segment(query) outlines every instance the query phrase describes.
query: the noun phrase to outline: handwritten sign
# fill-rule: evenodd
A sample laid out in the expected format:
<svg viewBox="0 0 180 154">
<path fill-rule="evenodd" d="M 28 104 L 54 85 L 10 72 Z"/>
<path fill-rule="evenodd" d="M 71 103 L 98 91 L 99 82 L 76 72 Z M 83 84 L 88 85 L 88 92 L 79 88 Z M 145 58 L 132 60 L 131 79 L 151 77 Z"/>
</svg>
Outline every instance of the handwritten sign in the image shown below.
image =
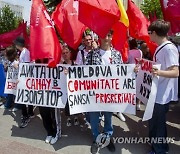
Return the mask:
<svg viewBox="0 0 180 154">
<path fill-rule="evenodd" d="M 128 65 L 123 64 L 119 65 L 110 65 L 106 66 L 102 65 L 90 66 L 73 66 L 69 67 L 68 71 L 67 80 L 68 100 L 70 109 L 70 113 L 73 114 L 84 112 L 98 111 L 121 112 L 129 113 L 131 114 L 135 114 L 136 96 L 136 86 L 134 70 L 135 65 Z"/>
<path fill-rule="evenodd" d="M 155 67 L 158 69 L 160 69 L 160 65 L 158 64 L 157 66 L 153 61 L 145 60 L 147 59 L 142 59 L 140 63 L 140 67 L 139 71 L 137 75 L 136 84 L 136 92 L 137 98 L 141 101 L 146 105 L 146 109 L 144 114 L 143 121 L 148 120 L 152 117 L 153 110 L 156 97 L 157 91 L 158 81 L 158 77 L 154 77 L 152 73 L 152 68 Z"/>
<path fill-rule="evenodd" d="M 67 100 L 67 96 L 66 91 L 67 91 L 66 86 L 66 77 L 63 70 L 63 66 L 59 65 L 57 67 L 53 68 L 48 68 L 47 65 L 43 64 L 33 64 L 27 63 L 29 64 L 20 64 L 19 69 L 18 79 L 19 81 L 17 88 L 17 90 L 15 102 L 21 104 L 25 104 L 37 106 L 41 106 L 59 108 L 64 108 L 65 104 Z"/>
<path fill-rule="evenodd" d="M 10 66 L 8 68 L 6 79 L 5 89 L 4 93 L 9 94 L 14 94 L 15 96 L 16 92 L 17 85 L 18 79 L 17 81 L 18 77 L 18 69 L 14 68 L 16 67 Z"/>
</svg>

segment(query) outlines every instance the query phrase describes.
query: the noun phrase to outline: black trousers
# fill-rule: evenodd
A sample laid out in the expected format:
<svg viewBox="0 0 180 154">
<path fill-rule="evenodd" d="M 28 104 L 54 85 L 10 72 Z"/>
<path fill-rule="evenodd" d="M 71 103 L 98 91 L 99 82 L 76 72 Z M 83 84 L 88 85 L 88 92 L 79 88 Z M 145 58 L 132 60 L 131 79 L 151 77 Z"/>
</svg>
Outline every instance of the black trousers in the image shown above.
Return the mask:
<svg viewBox="0 0 180 154">
<path fill-rule="evenodd" d="M 28 117 L 28 115 L 33 115 L 34 114 L 33 111 L 33 106 L 32 105 L 28 105 L 28 109 L 25 104 L 22 104 L 21 107 L 23 117 Z"/>
<path fill-rule="evenodd" d="M 57 129 L 55 117 L 55 110 L 54 108 L 44 107 L 39 107 L 39 111 L 43 121 L 44 128 L 45 128 L 47 132 L 47 136 L 51 136 L 55 137 L 57 132 Z"/>
<path fill-rule="evenodd" d="M 155 138 L 162 138 L 166 139 L 167 135 L 166 120 L 166 113 L 168 112 L 169 108 L 169 104 L 165 104 L 163 105 L 155 103 L 152 119 L 149 120 L 149 135 L 150 139 Z M 169 151 L 169 147 L 167 143 L 152 143 L 152 150 L 155 151 L 156 154 L 164 154 Z"/>
</svg>

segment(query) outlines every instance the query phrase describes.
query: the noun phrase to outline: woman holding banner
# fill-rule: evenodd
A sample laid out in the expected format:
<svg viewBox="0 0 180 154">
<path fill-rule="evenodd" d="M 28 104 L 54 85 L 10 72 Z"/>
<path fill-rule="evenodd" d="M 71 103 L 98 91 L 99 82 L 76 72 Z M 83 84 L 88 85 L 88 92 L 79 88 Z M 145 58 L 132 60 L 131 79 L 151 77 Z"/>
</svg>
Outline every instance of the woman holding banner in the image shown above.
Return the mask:
<svg viewBox="0 0 180 154">
<path fill-rule="evenodd" d="M 71 52 L 69 48 L 67 47 L 69 46 L 63 45 L 62 53 L 62 57 L 64 61 L 62 63 L 64 64 L 75 65 L 74 61 L 72 60 L 71 59 Z M 68 118 L 67 119 L 67 124 L 66 122 L 67 127 L 73 126 L 72 125 L 72 116 L 70 116 L 69 105 L 67 101 L 65 108 L 65 114 Z M 79 121 L 77 116 L 75 116 L 73 122 L 74 120 L 74 125 L 79 125 Z"/>
<path fill-rule="evenodd" d="M 14 66 L 18 65 L 19 62 L 16 60 L 17 56 L 17 53 L 14 47 L 9 47 L 5 49 L 6 54 L 5 54 L 7 58 L 7 59 L 9 62 L 7 65 L 7 67 L 16 67 Z M 13 103 L 14 103 L 15 97 L 15 95 L 11 94 L 7 94 L 6 100 L 5 104 L 0 107 L 0 108 L 9 109 L 11 108 Z M 11 111 L 15 112 L 19 109 L 19 105 L 17 104 L 15 104 L 13 109 Z"/>
</svg>

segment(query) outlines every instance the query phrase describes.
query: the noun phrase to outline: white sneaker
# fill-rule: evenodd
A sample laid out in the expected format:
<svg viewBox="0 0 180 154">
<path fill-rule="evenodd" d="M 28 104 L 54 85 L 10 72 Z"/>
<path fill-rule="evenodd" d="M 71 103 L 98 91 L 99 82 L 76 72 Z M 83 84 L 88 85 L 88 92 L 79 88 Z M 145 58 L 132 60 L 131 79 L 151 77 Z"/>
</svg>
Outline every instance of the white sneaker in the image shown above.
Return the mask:
<svg viewBox="0 0 180 154">
<path fill-rule="evenodd" d="M 18 108 L 14 108 L 10 111 L 14 112 L 18 111 Z"/>
<path fill-rule="evenodd" d="M 0 108 L 2 109 L 6 109 L 5 105 L 1 105 Z"/>
<path fill-rule="evenodd" d="M 125 122 L 126 120 L 122 113 L 119 112 L 117 115 L 120 119 L 121 121 Z"/>
<path fill-rule="evenodd" d="M 52 138 L 52 136 L 47 136 L 45 140 L 45 143 L 50 143 L 50 142 Z"/>
<path fill-rule="evenodd" d="M 50 144 L 55 144 L 58 140 L 58 136 L 54 137 L 53 136 L 50 142 Z"/>
<path fill-rule="evenodd" d="M 139 111 L 141 110 L 141 106 L 140 103 L 136 105 L 138 106 L 136 107 L 138 112 Z"/>
</svg>

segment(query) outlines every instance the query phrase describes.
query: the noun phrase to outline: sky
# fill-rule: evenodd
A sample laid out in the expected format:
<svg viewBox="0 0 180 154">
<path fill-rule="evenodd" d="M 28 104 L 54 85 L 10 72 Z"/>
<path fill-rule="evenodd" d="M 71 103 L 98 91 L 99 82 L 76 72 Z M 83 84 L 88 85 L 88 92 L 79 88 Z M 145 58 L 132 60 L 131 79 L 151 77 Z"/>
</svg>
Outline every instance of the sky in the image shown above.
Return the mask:
<svg viewBox="0 0 180 154">
<path fill-rule="evenodd" d="M 4 1 L 11 4 L 15 5 L 19 5 L 24 7 L 23 14 L 24 16 L 23 17 L 26 22 L 27 20 L 29 24 L 30 22 L 30 14 L 31 6 L 32 2 L 28 0 L 2 0 Z"/>
</svg>

